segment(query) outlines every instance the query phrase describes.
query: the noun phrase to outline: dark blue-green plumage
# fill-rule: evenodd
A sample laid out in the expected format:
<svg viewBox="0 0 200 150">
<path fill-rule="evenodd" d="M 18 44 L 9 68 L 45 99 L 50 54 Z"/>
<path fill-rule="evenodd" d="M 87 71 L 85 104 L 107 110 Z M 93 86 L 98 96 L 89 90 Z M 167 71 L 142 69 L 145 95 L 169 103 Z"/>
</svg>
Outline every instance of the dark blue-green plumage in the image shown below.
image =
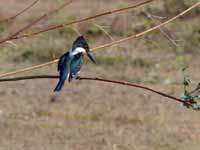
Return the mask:
<svg viewBox="0 0 200 150">
<path fill-rule="evenodd" d="M 68 80 L 69 82 L 77 77 L 79 73 L 83 63 L 83 52 L 75 51 L 79 48 L 82 48 L 87 54 L 91 60 L 95 63 L 96 63 L 96 61 L 91 53 L 90 51 L 89 53 L 89 47 L 86 41 L 83 36 L 81 36 L 77 38 L 73 44 L 72 49 L 68 52 L 61 56 L 58 63 L 57 70 L 58 70 L 60 74 L 59 79 L 59 81 L 54 91 L 59 92 L 62 88 L 65 82 L 65 80 Z"/>
</svg>

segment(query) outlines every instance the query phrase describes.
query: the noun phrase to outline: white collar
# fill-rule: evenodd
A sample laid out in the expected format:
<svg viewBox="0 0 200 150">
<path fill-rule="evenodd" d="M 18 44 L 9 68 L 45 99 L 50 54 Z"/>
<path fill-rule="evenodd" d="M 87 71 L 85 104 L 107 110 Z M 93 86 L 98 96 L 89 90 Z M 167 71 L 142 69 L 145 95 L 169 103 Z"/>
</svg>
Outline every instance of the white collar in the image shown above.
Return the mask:
<svg viewBox="0 0 200 150">
<path fill-rule="evenodd" d="M 81 47 L 77 47 L 75 50 L 71 51 L 71 55 L 75 55 L 79 53 L 86 53 L 86 50 L 85 49 Z"/>
</svg>

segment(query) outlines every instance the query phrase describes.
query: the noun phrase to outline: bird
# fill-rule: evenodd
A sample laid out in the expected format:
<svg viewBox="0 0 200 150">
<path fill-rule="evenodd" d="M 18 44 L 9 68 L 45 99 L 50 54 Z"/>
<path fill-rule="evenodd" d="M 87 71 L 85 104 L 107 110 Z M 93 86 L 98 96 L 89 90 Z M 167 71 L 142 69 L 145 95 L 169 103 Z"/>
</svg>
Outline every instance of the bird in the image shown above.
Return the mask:
<svg viewBox="0 0 200 150">
<path fill-rule="evenodd" d="M 78 77 L 78 73 L 79 74 L 84 61 L 84 55 L 85 53 L 94 64 L 97 64 L 97 62 L 95 58 L 91 52 L 88 44 L 85 38 L 81 35 L 82 36 L 77 37 L 75 41 L 74 41 L 71 49 L 60 57 L 58 62 L 57 69 L 58 73 L 59 71 L 59 83 L 58 81 L 56 88 L 55 86 L 54 92 L 60 92 L 66 80 L 69 82 Z"/>
</svg>

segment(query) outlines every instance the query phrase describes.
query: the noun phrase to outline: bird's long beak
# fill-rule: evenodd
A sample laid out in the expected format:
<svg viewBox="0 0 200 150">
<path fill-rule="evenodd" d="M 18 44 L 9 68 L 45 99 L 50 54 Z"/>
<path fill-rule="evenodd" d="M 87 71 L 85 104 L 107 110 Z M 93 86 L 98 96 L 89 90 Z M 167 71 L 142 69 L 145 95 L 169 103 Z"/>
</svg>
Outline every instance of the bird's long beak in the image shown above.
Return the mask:
<svg viewBox="0 0 200 150">
<path fill-rule="evenodd" d="M 87 55 L 91 61 L 95 64 L 97 64 L 97 62 L 94 56 L 91 52 L 87 52 Z"/>
</svg>

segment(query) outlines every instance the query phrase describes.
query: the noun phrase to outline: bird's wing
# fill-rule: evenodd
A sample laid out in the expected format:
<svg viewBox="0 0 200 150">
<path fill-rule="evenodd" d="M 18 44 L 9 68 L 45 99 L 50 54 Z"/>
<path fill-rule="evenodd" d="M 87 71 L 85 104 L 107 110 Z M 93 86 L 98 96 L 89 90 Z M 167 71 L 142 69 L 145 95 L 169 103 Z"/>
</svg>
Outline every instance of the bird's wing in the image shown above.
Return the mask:
<svg viewBox="0 0 200 150">
<path fill-rule="evenodd" d="M 65 64 L 68 60 L 69 52 L 67 52 L 67 53 L 61 56 L 58 62 L 57 70 L 60 71 Z"/>
<path fill-rule="evenodd" d="M 68 80 L 69 76 L 70 76 L 70 72 L 67 66 L 64 66 L 60 71 L 60 80 L 64 80 L 62 81 Z"/>
<path fill-rule="evenodd" d="M 60 76 L 63 80 L 69 80 L 71 72 L 70 68 L 71 58 L 70 60 L 69 55 L 65 55 L 65 57 L 61 59 L 61 61 L 59 65 L 57 66 L 59 66 Z"/>
<path fill-rule="evenodd" d="M 65 82 L 66 78 L 70 77 L 69 76 L 69 74 L 67 68 L 65 67 L 66 68 L 62 68 L 62 70 L 60 70 L 59 82 L 58 83 L 55 89 L 54 90 L 55 92 L 59 92 L 62 88 Z"/>
</svg>

